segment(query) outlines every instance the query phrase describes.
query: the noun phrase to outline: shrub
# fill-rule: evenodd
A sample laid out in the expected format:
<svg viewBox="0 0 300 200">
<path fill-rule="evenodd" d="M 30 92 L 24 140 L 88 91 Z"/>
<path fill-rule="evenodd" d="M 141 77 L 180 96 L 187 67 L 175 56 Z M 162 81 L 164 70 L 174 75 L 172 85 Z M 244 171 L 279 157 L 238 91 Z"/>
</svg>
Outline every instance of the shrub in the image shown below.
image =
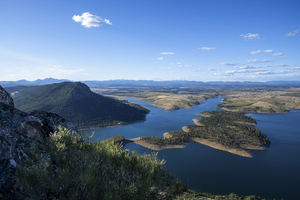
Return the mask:
<svg viewBox="0 0 300 200">
<path fill-rule="evenodd" d="M 23 199 L 91 199 L 158 199 L 162 194 L 167 200 L 184 188 L 179 184 L 174 184 L 173 179 L 163 168 L 164 161 L 158 160 L 156 155 L 138 155 L 137 153 L 122 149 L 120 146 L 114 144 L 113 140 L 93 143 L 86 142 L 81 135 L 76 135 L 68 130 L 60 127 L 59 130 L 51 135 L 43 145 L 38 145 L 30 157 L 30 158 L 22 162 L 17 172 L 18 177 L 23 189 L 19 196 Z"/>
</svg>

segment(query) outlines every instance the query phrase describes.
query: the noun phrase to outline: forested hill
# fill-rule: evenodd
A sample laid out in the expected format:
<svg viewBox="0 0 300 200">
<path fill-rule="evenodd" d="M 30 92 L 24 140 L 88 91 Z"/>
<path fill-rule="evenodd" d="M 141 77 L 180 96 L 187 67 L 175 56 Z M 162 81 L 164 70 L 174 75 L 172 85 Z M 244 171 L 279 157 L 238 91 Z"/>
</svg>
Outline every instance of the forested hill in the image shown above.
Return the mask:
<svg viewBox="0 0 300 200">
<path fill-rule="evenodd" d="M 129 123 L 145 119 L 145 115 L 150 111 L 138 105 L 132 104 L 126 101 L 122 101 L 96 94 L 91 91 L 87 85 L 79 82 L 64 82 L 62 83 L 58 83 L 40 86 L 18 87 L 6 88 L 11 93 L 17 108 L 26 112 L 31 112 L 35 110 L 39 110 L 57 113 L 75 124 L 79 127 L 104 126 Z"/>
</svg>

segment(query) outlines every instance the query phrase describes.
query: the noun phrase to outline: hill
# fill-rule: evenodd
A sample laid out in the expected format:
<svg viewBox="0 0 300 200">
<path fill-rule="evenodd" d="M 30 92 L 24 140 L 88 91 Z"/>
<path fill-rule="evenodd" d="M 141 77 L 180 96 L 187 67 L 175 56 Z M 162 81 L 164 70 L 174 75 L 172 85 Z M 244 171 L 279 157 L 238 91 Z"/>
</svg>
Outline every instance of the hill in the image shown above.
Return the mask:
<svg viewBox="0 0 300 200">
<path fill-rule="evenodd" d="M 26 112 L 30 112 L 38 110 L 56 113 L 69 120 L 79 127 L 84 128 L 94 126 L 104 126 L 130 123 L 135 121 L 144 120 L 146 114 L 150 111 L 138 105 L 132 104 L 126 101 L 122 101 L 96 94 L 91 91 L 85 84 L 78 82 L 64 82 L 62 83 L 58 83 L 40 86 L 16 87 L 6 89 L 11 93 L 15 103 L 15 106 L 19 109 Z"/>
</svg>

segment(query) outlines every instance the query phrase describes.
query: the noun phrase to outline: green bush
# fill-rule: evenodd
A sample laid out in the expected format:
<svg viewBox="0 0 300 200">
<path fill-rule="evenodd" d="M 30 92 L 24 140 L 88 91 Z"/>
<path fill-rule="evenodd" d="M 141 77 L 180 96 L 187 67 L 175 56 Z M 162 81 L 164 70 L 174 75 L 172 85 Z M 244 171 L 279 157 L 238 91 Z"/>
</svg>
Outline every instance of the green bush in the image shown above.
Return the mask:
<svg viewBox="0 0 300 200">
<path fill-rule="evenodd" d="M 169 199 L 183 190 L 180 184 L 174 184 L 173 179 L 163 168 L 164 162 L 157 159 L 156 155 L 139 155 L 135 153 L 124 150 L 119 146 L 114 144 L 112 140 L 108 141 L 92 143 L 84 141 L 82 136 L 76 135 L 68 130 L 60 127 L 59 130 L 50 136 L 45 144 L 37 146 L 30 158 L 20 164 L 17 173 L 20 183 L 23 188 L 19 195 L 21 199 L 127 199 L 157 199 L 164 195 L 164 199 Z"/>
</svg>

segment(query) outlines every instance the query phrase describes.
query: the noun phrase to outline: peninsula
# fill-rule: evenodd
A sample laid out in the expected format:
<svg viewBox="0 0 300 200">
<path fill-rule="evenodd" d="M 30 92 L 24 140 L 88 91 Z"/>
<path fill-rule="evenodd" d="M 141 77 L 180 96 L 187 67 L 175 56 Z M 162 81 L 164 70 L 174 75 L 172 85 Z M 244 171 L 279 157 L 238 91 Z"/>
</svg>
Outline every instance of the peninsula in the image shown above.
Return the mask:
<svg viewBox="0 0 300 200">
<path fill-rule="evenodd" d="M 256 120 L 240 112 L 220 111 L 213 111 L 197 114 L 203 117 L 193 120 L 196 125 L 184 126 L 181 131 L 176 131 L 164 133 L 164 137 L 161 138 L 157 137 L 140 137 L 131 139 L 131 141 L 150 149 L 155 150 L 160 150 L 174 148 L 183 148 L 190 142 L 196 142 L 220 150 L 241 156 L 250 158 L 253 156 L 246 150 L 264 150 L 270 146 L 270 142 L 266 135 L 262 133 L 259 129 L 255 128 Z"/>
</svg>

